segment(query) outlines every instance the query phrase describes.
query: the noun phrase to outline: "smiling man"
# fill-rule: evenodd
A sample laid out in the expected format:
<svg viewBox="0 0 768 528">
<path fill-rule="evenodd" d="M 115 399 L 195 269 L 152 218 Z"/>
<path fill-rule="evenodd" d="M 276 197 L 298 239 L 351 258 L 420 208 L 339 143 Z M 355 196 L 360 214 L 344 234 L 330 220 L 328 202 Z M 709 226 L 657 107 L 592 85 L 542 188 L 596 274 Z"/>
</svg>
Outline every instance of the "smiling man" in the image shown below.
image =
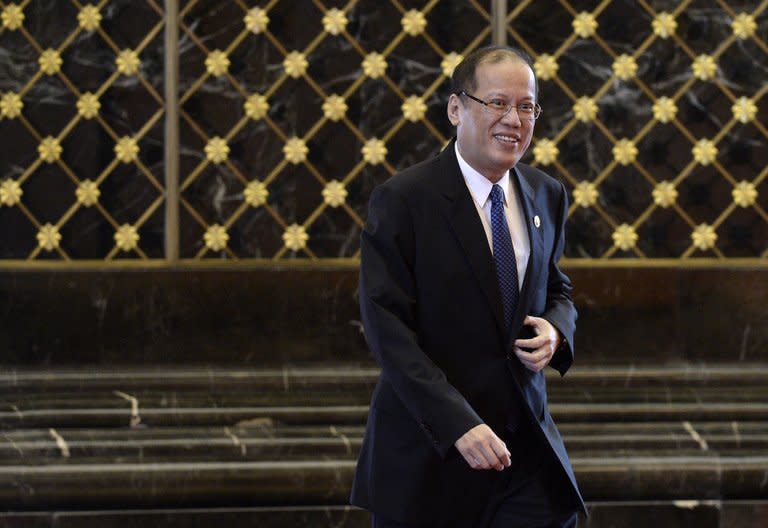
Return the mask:
<svg viewBox="0 0 768 528">
<path fill-rule="evenodd" d="M 350 502 L 373 512 L 373 527 L 525 527 L 576 526 L 578 509 L 584 507 L 563 442 L 547 408 L 544 368 L 550 365 L 564 375 L 572 362 L 576 312 L 571 297 L 571 281 L 557 268 L 563 249 L 568 197 L 562 184 L 542 172 L 519 162 L 531 142 L 535 121 L 542 111 L 537 101 L 537 82 L 528 57 L 518 50 L 506 47 L 486 47 L 471 54 L 454 71 L 446 115 L 456 130 L 456 139 L 437 157 L 404 170 L 373 191 L 361 243 L 360 304 L 367 342 L 382 371 L 373 395 Z"/>
</svg>

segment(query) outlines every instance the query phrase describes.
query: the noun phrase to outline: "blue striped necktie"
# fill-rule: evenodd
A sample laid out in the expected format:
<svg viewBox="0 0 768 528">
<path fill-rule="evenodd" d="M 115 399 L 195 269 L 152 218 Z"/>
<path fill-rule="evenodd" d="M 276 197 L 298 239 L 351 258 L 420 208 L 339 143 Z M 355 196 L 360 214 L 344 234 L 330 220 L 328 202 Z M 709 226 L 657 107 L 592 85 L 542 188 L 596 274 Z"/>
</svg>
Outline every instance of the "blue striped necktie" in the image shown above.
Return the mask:
<svg viewBox="0 0 768 528">
<path fill-rule="evenodd" d="M 506 330 L 509 332 L 519 299 L 519 285 L 515 253 L 509 229 L 504 211 L 504 192 L 498 184 L 494 184 L 490 193 L 491 201 L 491 219 L 493 254 L 498 281 L 502 300 Z"/>
</svg>

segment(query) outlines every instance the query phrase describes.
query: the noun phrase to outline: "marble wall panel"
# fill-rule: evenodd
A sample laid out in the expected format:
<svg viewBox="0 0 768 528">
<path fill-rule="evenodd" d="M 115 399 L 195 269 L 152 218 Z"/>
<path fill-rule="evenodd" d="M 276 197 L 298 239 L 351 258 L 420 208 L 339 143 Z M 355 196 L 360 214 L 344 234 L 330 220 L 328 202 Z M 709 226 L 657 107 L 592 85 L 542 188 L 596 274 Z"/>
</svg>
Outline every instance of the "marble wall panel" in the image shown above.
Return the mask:
<svg viewBox="0 0 768 528">
<path fill-rule="evenodd" d="M 357 272 L 352 269 L 303 270 L 274 270 L 221 269 L 179 272 L 163 270 L 81 272 L 7 271 L 0 274 L 0 363 L 6 366 L 88 364 L 165 364 L 182 361 L 188 364 L 278 365 L 341 361 L 360 364 L 371 362 L 361 330 L 357 297 Z M 626 269 L 599 269 L 576 268 L 567 270 L 574 283 L 574 298 L 580 314 L 575 342 L 578 365 L 658 365 L 670 363 L 764 362 L 768 356 L 768 313 L 765 309 L 767 271 L 759 269 L 737 271 L 726 269 L 691 270 L 672 268 Z"/>
</svg>

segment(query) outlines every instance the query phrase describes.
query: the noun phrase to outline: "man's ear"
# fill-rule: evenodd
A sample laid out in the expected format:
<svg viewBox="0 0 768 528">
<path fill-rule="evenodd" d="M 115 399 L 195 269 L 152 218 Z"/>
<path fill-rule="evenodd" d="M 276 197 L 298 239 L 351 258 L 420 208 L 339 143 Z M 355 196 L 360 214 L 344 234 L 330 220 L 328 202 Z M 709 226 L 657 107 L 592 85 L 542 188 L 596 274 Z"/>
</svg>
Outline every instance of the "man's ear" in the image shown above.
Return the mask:
<svg viewBox="0 0 768 528">
<path fill-rule="evenodd" d="M 458 126 L 460 123 L 460 110 L 461 102 L 459 96 L 456 94 L 451 94 L 448 101 L 447 106 L 447 115 L 450 122 L 454 126 Z"/>
</svg>

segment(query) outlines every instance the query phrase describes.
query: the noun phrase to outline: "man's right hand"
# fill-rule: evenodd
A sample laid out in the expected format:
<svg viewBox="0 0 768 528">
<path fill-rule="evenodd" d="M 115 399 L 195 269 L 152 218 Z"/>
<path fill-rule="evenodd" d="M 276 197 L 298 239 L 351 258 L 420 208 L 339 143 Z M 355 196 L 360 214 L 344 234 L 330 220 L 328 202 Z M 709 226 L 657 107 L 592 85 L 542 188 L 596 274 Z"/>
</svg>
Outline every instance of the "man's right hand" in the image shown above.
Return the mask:
<svg viewBox="0 0 768 528">
<path fill-rule="evenodd" d="M 487 470 L 492 468 L 500 471 L 511 465 L 511 455 L 503 441 L 485 424 L 480 424 L 469 430 L 455 442 L 455 446 L 460 453 L 472 468 L 478 470 Z"/>
</svg>

